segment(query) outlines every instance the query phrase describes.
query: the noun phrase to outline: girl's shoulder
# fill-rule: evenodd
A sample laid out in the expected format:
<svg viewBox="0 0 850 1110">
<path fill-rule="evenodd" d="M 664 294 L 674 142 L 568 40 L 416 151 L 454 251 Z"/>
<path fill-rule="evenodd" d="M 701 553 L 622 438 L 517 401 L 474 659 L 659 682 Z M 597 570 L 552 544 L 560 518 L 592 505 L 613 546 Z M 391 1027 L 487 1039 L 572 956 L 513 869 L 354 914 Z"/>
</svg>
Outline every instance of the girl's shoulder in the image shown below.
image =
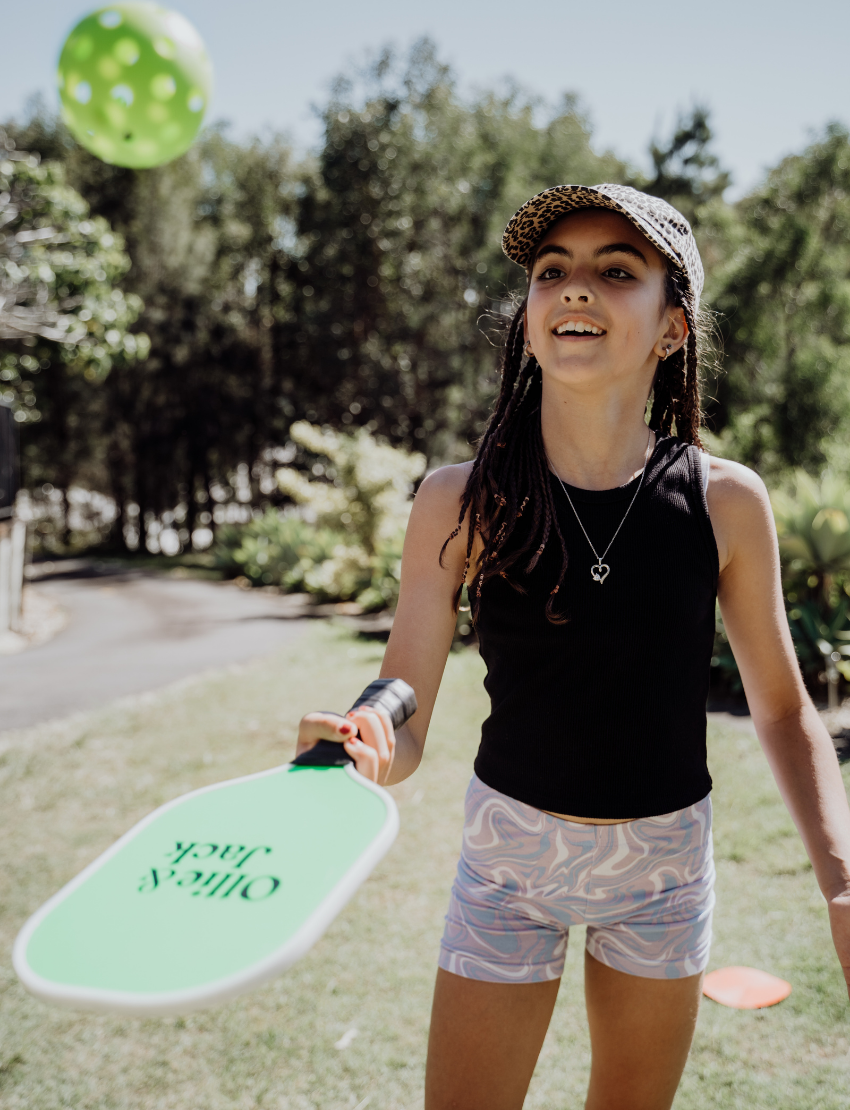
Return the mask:
<svg viewBox="0 0 850 1110">
<path fill-rule="evenodd" d="M 769 497 L 764 482 L 754 470 L 738 462 L 710 455 L 710 470 L 709 493 L 714 489 L 724 501 L 743 504 L 752 504 L 754 498 L 760 502 Z"/>
<path fill-rule="evenodd" d="M 430 472 L 419 486 L 414 502 L 434 512 L 453 510 L 456 515 L 468 480 L 475 463 L 471 462 L 445 465 Z"/>
<path fill-rule="evenodd" d="M 774 526 L 769 494 L 763 481 L 756 472 L 740 463 L 712 456 L 710 460 L 710 474 L 707 493 L 709 514 L 717 545 L 721 571 L 730 561 L 734 552 L 751 549 L 759 550 L 765 542 L 773 544 Z"/>
<path fill-rule="evenodd" d="M 468 538 L 469 512 L 465 514 L 463 522 L 459 521 L 460 512 L 464 491 L 474 463 L 469 462 L 443 466 L 429 473 L 417 489 L 407 531 L 408 539 L 405 550 L 416 551 L 427 563 L 442 552 L 442 565 L 452 571 L 455 577 L 459 576 L 464 563 Z"/>
</svg>

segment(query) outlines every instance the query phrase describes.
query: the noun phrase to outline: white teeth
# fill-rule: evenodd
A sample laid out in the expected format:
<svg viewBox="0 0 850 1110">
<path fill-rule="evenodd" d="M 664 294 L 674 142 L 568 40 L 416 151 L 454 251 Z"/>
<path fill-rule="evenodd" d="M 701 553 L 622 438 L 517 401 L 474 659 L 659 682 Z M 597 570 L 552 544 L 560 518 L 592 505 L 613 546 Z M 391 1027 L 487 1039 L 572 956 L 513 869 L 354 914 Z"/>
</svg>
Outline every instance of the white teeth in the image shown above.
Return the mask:
<svg viewBox="0 0 850 1110">
<path fill-rule="evenodd" d="M 602 335 L 603 330 L 584 322 L 578 321 L 569 321 L 561 325 L 556 330 L 556 334 L 563 335 L 568 333 Z"/>
</svg>

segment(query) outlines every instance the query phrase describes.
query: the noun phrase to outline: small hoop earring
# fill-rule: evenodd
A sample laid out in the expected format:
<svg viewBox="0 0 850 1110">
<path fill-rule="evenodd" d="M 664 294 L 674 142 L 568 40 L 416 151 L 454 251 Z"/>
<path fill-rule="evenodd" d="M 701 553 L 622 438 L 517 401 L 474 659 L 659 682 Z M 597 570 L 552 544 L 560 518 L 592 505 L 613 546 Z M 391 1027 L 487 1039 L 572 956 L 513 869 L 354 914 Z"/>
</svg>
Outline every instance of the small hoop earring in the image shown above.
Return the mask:
<svg viewBox="0 0 850 1110">
<path fill-rule="evenodd" d="M 666 347 L 662 356 L 662 360 L 666 361 L 671 350 L 672 344 L 668 344 Z"/>
<path fill-rule="evenodd" d="M 523 348 L 523 352 L 527 358 L 533 357 L 533 353 L 531 349 L 530 341 L 526 341 Z"/>
</svg>

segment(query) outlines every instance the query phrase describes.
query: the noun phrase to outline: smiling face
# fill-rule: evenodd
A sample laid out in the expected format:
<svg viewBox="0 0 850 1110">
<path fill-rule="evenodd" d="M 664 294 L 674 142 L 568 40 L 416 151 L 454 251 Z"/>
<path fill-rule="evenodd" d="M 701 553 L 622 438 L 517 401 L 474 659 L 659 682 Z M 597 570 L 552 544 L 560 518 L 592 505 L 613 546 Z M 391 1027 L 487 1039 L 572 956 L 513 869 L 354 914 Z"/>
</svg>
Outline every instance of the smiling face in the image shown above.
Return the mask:
<svg viewBox="0 0 850 1110">
<path fill-rule="evenodd" d="M 615 212 L 589 208 L 569 215 L 550 226 L 537 248 L 530 275 L 525 324 L 526 337 L 546 379 L 584 390 L 617 387 L 648 395 L 658 363 L 668 346 L 670 355 L 680 348 L 688 335 L 683 310 L 666 305 L 666 261 L 629 220 Z"/>
</svg>

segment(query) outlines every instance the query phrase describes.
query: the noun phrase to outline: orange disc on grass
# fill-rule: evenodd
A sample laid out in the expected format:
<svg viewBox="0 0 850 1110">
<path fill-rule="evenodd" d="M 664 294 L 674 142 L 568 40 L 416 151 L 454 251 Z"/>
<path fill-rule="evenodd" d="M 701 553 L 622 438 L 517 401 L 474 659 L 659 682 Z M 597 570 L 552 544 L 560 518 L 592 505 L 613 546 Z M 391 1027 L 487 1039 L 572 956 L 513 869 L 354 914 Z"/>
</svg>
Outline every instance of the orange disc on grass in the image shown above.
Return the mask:
<svg viewBox="0 0 850 1110">
<path fill-rule="evenodd" d="M 792 988 L 788 982 L 764 971 L 746 967 L 734 966 L 716 970 L 706 975 L 703 986 L 703 993 L 714 1001 L 732 1008 L 747 1009 L 755 1009 L 767 1007 L 777 1004 L 789 996 Z"/>
</svg>

